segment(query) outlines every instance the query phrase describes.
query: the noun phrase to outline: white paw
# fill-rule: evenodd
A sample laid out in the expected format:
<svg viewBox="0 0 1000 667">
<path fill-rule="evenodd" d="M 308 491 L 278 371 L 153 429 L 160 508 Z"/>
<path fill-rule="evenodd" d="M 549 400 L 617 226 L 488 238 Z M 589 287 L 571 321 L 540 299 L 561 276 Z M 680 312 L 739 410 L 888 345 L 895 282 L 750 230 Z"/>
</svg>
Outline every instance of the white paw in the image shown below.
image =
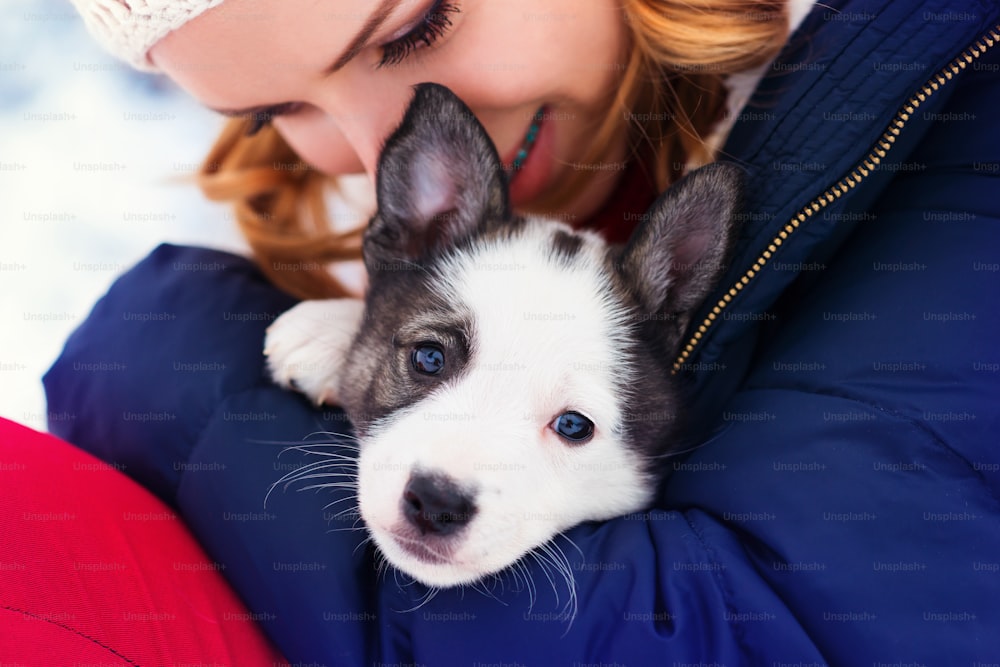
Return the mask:
<svg viewBox="0 0 1000 667">
<path fill-rule="evenodd" d="M 326 300 L 304 301 L 282 314 L 267 329 L 264 350 L 270 375 L 277 384 L 303 393 L 317 404 L 336 402 L 340 376 L 347 353 L 363 318 L 364 302 L 356 299 L 332 299 Z"/>
</svg>

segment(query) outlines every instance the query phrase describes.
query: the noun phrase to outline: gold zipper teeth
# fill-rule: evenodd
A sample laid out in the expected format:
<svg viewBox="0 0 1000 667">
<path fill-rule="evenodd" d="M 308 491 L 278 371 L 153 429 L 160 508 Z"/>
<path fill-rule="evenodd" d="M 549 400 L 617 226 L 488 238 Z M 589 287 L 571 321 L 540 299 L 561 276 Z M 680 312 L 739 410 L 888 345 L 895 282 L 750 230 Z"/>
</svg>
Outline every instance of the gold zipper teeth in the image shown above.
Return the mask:
<svg viewBox="0 0 1000 667">
<path fill-rule="evenodd" d="M 867 155 L 843 178 L 803 208 L 789 221 L 741 278 L 725 293 L 708 314 L 688 341 L 673 364 L 672 374 L 676 374 L 687 361 L 704 338 L 705 334 L 719 318 L 722 312 L 761 270 L 780 245 L 788 239 L 808 219 L 854 187 L 874 170 L 892 147 L 909 118 L 919 106 L 955 76 L 1000 41 L 1000 25 L 997 25 L 926 82 L 900 109 L 886 130 Z"/>
</svg>

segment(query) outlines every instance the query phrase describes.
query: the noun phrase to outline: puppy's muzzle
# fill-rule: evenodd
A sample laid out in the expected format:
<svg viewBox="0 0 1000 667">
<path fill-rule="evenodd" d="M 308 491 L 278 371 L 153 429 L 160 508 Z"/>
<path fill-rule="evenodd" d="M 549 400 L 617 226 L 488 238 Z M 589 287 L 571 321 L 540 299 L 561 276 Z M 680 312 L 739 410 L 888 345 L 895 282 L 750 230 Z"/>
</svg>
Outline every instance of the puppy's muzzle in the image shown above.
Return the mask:
<svg viewBox="0 0 1000 667">
<path fill-rule="evenodd" d="M 477 512 L 473 494 L 459 487 L 452 479 L 445 475 L 415 472 L 410 475 L 402 495 L 402 512 L 407 522 L 418 530 L 422 536 L 433 535 L 443 537 L 455 534 L 468 524 Z"/>
</svg>

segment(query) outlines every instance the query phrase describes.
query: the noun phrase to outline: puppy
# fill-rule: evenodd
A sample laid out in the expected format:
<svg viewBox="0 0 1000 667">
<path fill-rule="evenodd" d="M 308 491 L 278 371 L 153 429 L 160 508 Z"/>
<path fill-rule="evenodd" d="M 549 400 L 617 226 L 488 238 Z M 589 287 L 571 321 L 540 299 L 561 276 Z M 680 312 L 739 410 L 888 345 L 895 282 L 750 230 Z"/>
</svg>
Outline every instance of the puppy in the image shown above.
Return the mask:
<svg viewBox="0 0 1000 667">
<path fill-rule="evenodd" d="M 363 251 L 370 283 L 364 300 L 306 301 L 279 317 L 267 332 L 266 354 L 273 379 L 314 399 L 343 406 L 359 441 L 357 485 L 360 516 L 388 562 L 428 586 L 445 587 L 471 583 L 510 566 L 576 523 L 613 518 L 649 506 L 666 467 L 665 460 L 680 447 L 678 419 L 683 411 L 670 368 L 691 316 L 724 269 L 734 235 L 734 219 L 740 196 L 741 171 L 731 165 L 715 164 L 693 172 L 660 196 L 625 246 L 608 246 L 598 235 L 541 217 L 516 215 L 510 208 L 505 174 L 495 147 L 470 110 L 445 87 L 423 83 L 380 157 L 376 185 L 378 208 L 365 233 Z"/>
</svg>

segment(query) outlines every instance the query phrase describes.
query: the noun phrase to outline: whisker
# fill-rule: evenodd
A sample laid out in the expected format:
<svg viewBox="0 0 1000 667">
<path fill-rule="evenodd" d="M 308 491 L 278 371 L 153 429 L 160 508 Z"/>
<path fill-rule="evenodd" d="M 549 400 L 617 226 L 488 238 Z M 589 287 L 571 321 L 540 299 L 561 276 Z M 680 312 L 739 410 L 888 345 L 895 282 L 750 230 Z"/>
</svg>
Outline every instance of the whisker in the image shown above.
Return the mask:
<svg viewBox="0 0 1000 667">
<path fill-rule="evenodd" d="M 382 569 L 385 563 L 385 559 L 381 552 L 376 549 L 375 552 L 375 558 L 376 578 L 382 574 Z M 352 557 L 357 554 L 358 549 L 365 547 L 372 542 L 372 538 L 369 533 L 368 536 L 358 544 L 352 552 Z M 363 528 L 358 528 L 359 530 Z"/>
<path fill-rule="evenodd" d="M 362 522 L 359 510 L 356 505 L 339 511 L 329 519 L 333 521 L 339 521 L 353 515 L 355 519 L 352 525 L 354 527 L 358 527 L 357 524 Z M 364 529 L 364 526 L 360 527 Z"/>
<path fill-rule="evenodd" d="M 359 478 L 355 471 L 345 472 L 341 469 L 339 464 L 330 465 L 297 469 L 288 473 L 289 481 L 296 481 L 316 477 L 340 477 L 354 479 Z"/>
<path fill-rule="evenodd" d="M 416 605 L 408 609 L 394 610 L 398 613 L 409 613 L 419 609 L 435 598 L 441 589 L 437 587 L 428 587 L 427 590 Z"/>
<path fill-rule="evenodd" d="M 345 532 L 354 532 L 363 531 L 366 529 L 363 527 L 355 527 L 351 527 L 333 528 L 327 529 L 326 533 Z"/>
<path fill-rule="evenodd" d="M 334 439 L 326 442 L 309 442 L 285 443 L 288 445 L 278 454 L 279 458 L 289 452 L 297 452 L 312 456 L 338 459 L 350 463 L 357 463 L 357 454 L 360 448 L 359 441 L 353 436 L 346 434 L 332 434 L 328 435 L 355 441 L 353 442 L 345 442 Z M 302 440 L 318 434 L 314 433 L 307 436 Z M 337 448 L 333 451 L 327 451 L 332 448 Z M 341 453 L 346 450 L 347 454 Z"/>
<path fill-rule="evenodd" d="M 560 596 L 553 575 L 558 575 L 563 581 L 567 588 L 567 598 L 565 603 L 562 607 L 560 613 L 569 616 L 569 622 L 564 635 L 569 632 L 578 610 L 578 604 L 576 586 L 571 564 L 559 545 L 554 542 L 550 542 L 539 547 L 533 554 L 548 579 L 556 598 L 556 603 L 559 604 Z M 552 571 L 548 570 L 551 565 Z"/>
<path fill-rule="evenodd" d="M 321 443 L 314 442 L 282 443 L 288 445 L 278 455 L 278 459 L 290 451 L 309 456 L 321 457 L 321 460 L 306 463 L 284 474 L 269 487 L 264 498 L 264 505 L 266 509 L 271 493 L 280 486 L 287 491 L 290 485 L 306 480 L 322 477 L 342 477 L 353 481 L 342 484 L 310 485 L 297 490 L 318 490 L 322 488 L 355 488 L 357 483 L 357 462 L 358 438 L 352 435 L 322 431 L 317 431 L 307 435 L 305 439 L 319 435 L 323 435 L 350 440 L 355 442 L 341 442 L 337 441 Z M 338 451 L 326 451 L 322 448 L 332 448 L 348 450 L 352 454 L 345 454 Z"/>
<path fill-rule="evenodd" d="M 321 456 L 327 459 L 334 459 L 335 461 L 322 460 L 313 462 L 311 465 L 321 464 L 326 465 L 355 465 L 357 460 L 355 456 L 351 456 L 334 453 L 314 452 L 306 450 L 301 450 L 308 454 L 316 456 Z M 295 448 L 300 450 L 303 448 Z"/>
<path fill-rule="evenodd" d="M 577 552 L 581 558 L 585 560 L 585 555 L 582 549 L 570 538 L 563 532 L 561 532 L 555 537 L 564 540 L 570 544 Z M 568 558 L 566 559 L 567 568 L 569 566 Z"/>
<path fill-rule="evenodd" d="M 292 483 L 310 479 L 325 478 L 345 478 L 352 481 L 356 484 L 358 480 L 357 475 L 348 473 L 338 472 L 322 472 L 314 469 L 304 471 L 289 478 L 285 483 L 286 488 Z"/>
<path fill-rule="evenodd" d="M 474 591 L 478 592 L 484 596 L 506 605 L 497 597 L 495 593 L 488 589 L 486 585 L 486 579 L 471 583 L 470 588 Z M 497 575 L 493 575 L 492 580 L 495 584 L 499 578 Z"/>
<path fill-rule="evenodd" d="M 360 445 L 360 439 L 356 436 L 350 434 L 322 431 L 315 431 L 298 440 L 247 439 L 247 442 L 264 445 L 277 445 L 292 449 L 303 447 L 317 446 L 322 447 L 343 447 L 351 449 L 357 449 Z M 302 442 L 306 439 L 317 435 L 327 437 L 330 442 Z M 343 439 L 355 442 L 341 442 L 340 439 Z"/>
<path fill-rule="evenodd" d="M 340 503 L 348 501 L 358 501 L 358 494 L 342 497 L 330 502 L 322 508 L 324 511 Z M 339 512 L 337 514 L 345 513 L 349 511 L 356 510 L 358 507 L 351 507 L 346 509 Z"/>
<path fill-rule="evenodd" d="M 308 485 L 297 490 L 299 491 L 316 490 L 334 488 L 339 488 L 352 489 L 357 488 L 355 484 L 348 482 L 329 482 L 325 483 Z"/>
<path fill-rule="evenodd" d="M 538 564 L 548 580 L 556 596 L 556 601 L 558 604 L 558 593 L 553 580 L 549 572 L 546 560 L 544 558 L 544 553 L 538 550 L 531 552 L 531 555 Z"/>
</svg>

